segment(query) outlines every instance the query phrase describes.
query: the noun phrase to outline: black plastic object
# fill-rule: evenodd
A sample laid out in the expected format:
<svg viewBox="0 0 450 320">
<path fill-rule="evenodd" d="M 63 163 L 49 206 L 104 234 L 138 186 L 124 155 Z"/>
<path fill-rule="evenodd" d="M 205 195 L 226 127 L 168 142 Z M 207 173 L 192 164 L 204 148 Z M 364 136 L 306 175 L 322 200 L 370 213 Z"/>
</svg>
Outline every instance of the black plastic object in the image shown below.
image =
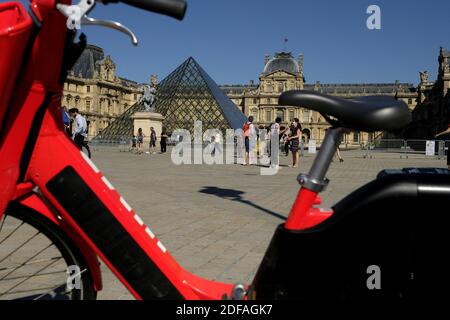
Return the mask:
<svg viewBox="0 0 450 320">
<path fill-rule="evenodd" d="M 346 128 L 370 132 L 375 131 L 386 131 L 399 129 L 410 123 L 412 119 L 411 114 L 407 106 L 403 101 L 387 96 L 368 96 L 351 99 L 344 99 L 311 91 L 303 90 L 294 90 L 285 92 L 279 97 L 279 104 L 289 106 L 299 106 L 317 111 L 321 113 L 338 119 L 339 125 Z"/>
<path fill-rule="evenodd" d="M 78 225 L 89 238 L 111 263 L 125 280 L 129 283 L 136 293 L 143 299 L 168 299 L 173 300 L 183 299 L 182 295 L 127 231 L 114 216 L 92 190 L 78 174 L 73 167 L 68 166 L 46 183 L 46 187 L 51 194 Z"/>
<path fill-rule="evenodd" d="M 363 300 L 374 301 L 439 299 L 448 296 L 450 261 L 447 254 L 450 247 L 450 234 L 448 230 L 448 212 L 450 205 L 450 171 L 442 169 L 407 169 L 395 171 L 383 171 L 377 179 L 354 192 L 334 206 L 334 214 L 328 219 L 315 227 L 301 231 L 286 230 L 282 224 L 278 227 L 254 280 L 250 292 L 250 298 L 263 299 L 297 299 L 305 301 L 346 301 Z M 373 266 L 379 267 L 380 283 L 379 289 L 367 285 L 373 283 L 370 279 Z"/>
<path fill-rule="evenodd" d="M 184 18 L 186 12 L 187 6 L 187 2 L 184 0 L 102 0 L 102 3 L 106 4 L 111 3 L 121 2 L 138 8 L 157 13 L 165 15 L 181 20 Z"/>
</svg>

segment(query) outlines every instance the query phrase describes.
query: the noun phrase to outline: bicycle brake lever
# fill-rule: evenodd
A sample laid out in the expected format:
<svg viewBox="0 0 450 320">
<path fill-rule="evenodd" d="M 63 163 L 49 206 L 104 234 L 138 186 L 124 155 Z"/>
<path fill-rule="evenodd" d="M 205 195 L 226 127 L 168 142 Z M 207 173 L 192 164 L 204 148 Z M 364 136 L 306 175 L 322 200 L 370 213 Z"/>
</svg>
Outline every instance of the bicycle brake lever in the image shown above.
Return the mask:
<svg viewBox="0 0 450 320">
<path fill-rule="evenodd" d="M 123 33 L 127 35 L 131 38 L 132 42 L 132 44 L 136 46 L 138 43 L 137 37 L 135 35 L 130 29 L 118 22 L 106 20 L 97 19 L 89 17 L 85 14 L 81 19 L 81 24 L 84 25 L 94 25 L 103 26 L 109 28 L 114 29 Z"/>
<path fill-rule="evenodd" d="M 76 29 L 80 29 L 82 17 L 83 17 L 93 9 L 95 5 L 95 0 L 82 0 L 76 5 L 71 5 L 57 4 L 56 7 L 63 15 L 67 17 L 67 21 L 66 24 L 68 29 L 71 30 Z"/>
<path fill-rule="evenodd" d="M 136 46 L 139 42 L 134 34 L 130 29 L 118 22 L 113 21 L 96 19 L 88 17 L 87 14 L 92 10 L 95 5 L 95 0 L 82 0 L 76 5 L 70 5 L 57 4 L 57 8 L 63 15 L 67 17 L 67 28 L 71 30 L 76 29 L 80 29 L 82 25 L 96 25 L 114 29 L 119 31 L 131 37 L 132 44 Z"/>
</svg>

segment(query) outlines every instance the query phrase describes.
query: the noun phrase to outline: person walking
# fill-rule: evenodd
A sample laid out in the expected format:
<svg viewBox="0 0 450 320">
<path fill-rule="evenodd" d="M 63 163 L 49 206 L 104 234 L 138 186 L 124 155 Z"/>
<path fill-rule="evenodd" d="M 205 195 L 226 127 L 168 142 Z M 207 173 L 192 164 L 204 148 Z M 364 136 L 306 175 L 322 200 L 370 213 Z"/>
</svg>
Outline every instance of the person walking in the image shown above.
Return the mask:
<svg viewBox="0 0 450 320">
<path fill-rule="evenodd" d="M 249 120 L 244 123 L 242 130 L 243 130 L 245 149 L 245 158 L 243 166 L 244 165 L 250 165 L 250 153 L 251 151 L 250 138 L 255 136 L 255 131 L 253 123 L 253 116 L 249 116 L 248 119 Z"/>
<path fill-rule="evenodd" d="M 299 122 L 298 118 L 294 118 L 294 121 L 293 121 L 290 129 L 291 133 L 288 139 L 291 145 L 291 150 L 292 154 L 293 164 L 288 167 L 298 168 L 299 158 L 299 153 L 298 155 L 299 147 L 299 141 L 301 134 L 301 126 Z"/>
<path fill-rule="evenodd" d="M 143 140 L 145 136 L 145 135 L 142 130 L 142 128 L 140 128 L 138 129 L 137 138 L 137 145 L 138 149 L 137 153 L 140 154 L 144 153 L 143 152 L 142 148 L 143 146 Z"/>
<path fill-rule="evenodd" d="M 90 148 L 88 144 L 88 135 L 90 122 L 88 119 L 86 122 L 86 136 L 85 136 L 83 141 L 82 146 L 83 147 L 87 150 L 88 156 L 90 159 L 91 157 L 91 152 Z"/>
<path fill-rule="evenodd" d="M 66 111 L 64 106 L 61 106 L 61 110 L 63 122 L 65 132 L 70 136 L 68 137 L 72 137 L 71 126 L 71 121 L 70 117 Z"/>
<path fill-rule="evenodd" d="M 161 153 L 165 153 L 167 149 L 167 142 L 168 136 L 165 131 L 164 129 L 161 134 L 161 138 L 160 143 Z"/>
<path fill-rule="evenodd" d="M 157 137 L 156 132 L 152 126 L 150 129 L 150 141 L 149 150 L 151 154 L 157 153 L 156 152 L 156 145 Z"/>
<path fill-rule="evenodd" d="M 85 139 L 87 135 L 87 123 L 85 118 L 80 114 L 79 115 L 79 110 L 76 108 L 71 108 L 69 111 L 69 115 L 74 119 L 76 126 L 76 128 L 73 134 L 73 139 L 75 143 L 80 150 L 82 150 L 83 144 Z"/>
<path fill-rule="evenodd" d="M 435 138 L 445 135 L 450 133 L 450 124 L 449 124 L 447 129 L 435 135 Z M 450 171 L 450 147 L 449 150 L 447 152 L 447 166 Z"/>
</svg>

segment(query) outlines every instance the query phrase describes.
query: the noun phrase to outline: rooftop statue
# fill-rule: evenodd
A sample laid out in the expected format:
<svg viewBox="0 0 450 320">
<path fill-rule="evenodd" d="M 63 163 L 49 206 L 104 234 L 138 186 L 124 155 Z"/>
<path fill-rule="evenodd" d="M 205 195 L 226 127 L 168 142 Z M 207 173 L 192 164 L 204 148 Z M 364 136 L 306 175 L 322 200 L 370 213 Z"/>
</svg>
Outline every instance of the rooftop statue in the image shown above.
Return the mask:
<svg viewBox="0 0 450 320">
<path fill-rule="evenodd" d="M 429 82 L 429 78 L 428 71 L 423 71 L 425 72 L 420 72 L 420 77 L 421 83 L 425 83 Z"/>
</svg>

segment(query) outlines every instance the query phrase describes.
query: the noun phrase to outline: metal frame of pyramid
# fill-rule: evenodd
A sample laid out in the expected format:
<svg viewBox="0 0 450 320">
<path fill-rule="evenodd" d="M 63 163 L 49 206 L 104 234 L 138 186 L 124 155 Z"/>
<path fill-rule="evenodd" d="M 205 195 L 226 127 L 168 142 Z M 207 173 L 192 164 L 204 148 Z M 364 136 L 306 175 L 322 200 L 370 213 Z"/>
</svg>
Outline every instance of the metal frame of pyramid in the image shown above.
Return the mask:
<svg viewBox="0 0 450 320">
<path fill-rule="evenodd" d="M 222 131 L 229 128 L 237 129 L 241 128 L 246 119 L 245 116 L 219 87 L 214 81 L 195 60 L 194 58 L 190 57 L 177 68 L 158 85 L 157 96 L 155 107 L 156 111 L 162 114 L 165 118 L 163 125 L 167 132 L 172 132 L 177 129 L 186 129 L 192 132 L 194 125 L 194 121 L 198 120 L 202 121 L 203 126 L 203 130 L 210 129 L 218 129 Z"/>
<path fill-rule="evenodd" d="M 97 142 L 108 141 L 108 143 L 122 143 L 125 141 L 129 141 L 133 134 L 134 125 L 134 121 L 132 117 L 136 112 L 144 111 L 145 108 L 143 104 L 135 103 L 117 118 L 108 126 L 102 130 L 103 131 L 93 138 L 92 142 L 96 143 Z"/>
<path fill-rule="evenodd" d="M 163 128 L 166 132 L 170 133 L 177 129 L 186 129 L 193 132 L 194 122 L 198 120 L 202 121 L 203 129 L 218 129 L 222 131 L 229 128 L 236 129 L 241 128 L 247 118 L 218 86 L 214 81 L 191 56 L 163 80 L 158 86 L 156 95 L 155 110 L 164 116 Z M 143 105 L 136 103 L 126 111 L 94 138 L 94 141 L 105 140 L 118 143 L 132 136 L 133 132 L 133 122 L 132 115 L 137 112 L 145 110 Z"/>
</svg>

